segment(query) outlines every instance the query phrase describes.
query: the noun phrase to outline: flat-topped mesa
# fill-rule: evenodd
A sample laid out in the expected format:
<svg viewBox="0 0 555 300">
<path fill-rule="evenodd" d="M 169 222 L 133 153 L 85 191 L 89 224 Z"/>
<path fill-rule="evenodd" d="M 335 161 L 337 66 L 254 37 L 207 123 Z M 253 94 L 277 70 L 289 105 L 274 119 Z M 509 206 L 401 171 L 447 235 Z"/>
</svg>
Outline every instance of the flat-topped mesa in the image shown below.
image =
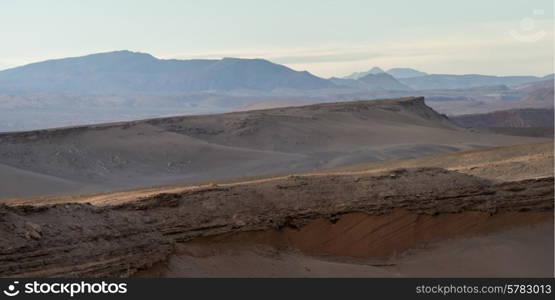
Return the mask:
<svg viewBox="0 0 555 300">
<path fill-rule="evenodd" d="M 247 111 L 226 113 L 222 115 L 240 115 L 246 113 L 254 113 L 271 114 L 276 113 L 305 111 L 308 115 L 319 112 L 354 112 L 368 110 L 377 110 L 384 109 L 392 111 L 401 111 L 401 109 L 412 110 L 412 111 L 425 110 L 433 112 L 438 115 L 441 115 L 425 104 L 425 97 L 410 97 L 382 99 L 347 101 L 322 103 L 299 106 L 251 110 Z"/>
<path fill-rule="evenodd" d="M 0 132 L 0 142 L 9 140 L 15 138 L 23 138 L 32 139 L 49 136 L 57 136 L 79 132 L 83 130 L 103 130 L 113 128 L 129 127 L 145 123 L 150 124 L 157 124 L 192 119 L 203 119 L 221 116 L 240 116 L 248 114 L 263 114 L 282 113 L 290 111 L 302 111 L 306 110 L 307 114 L 318 112 L 351 112 L 374 109 L 383 109 L 391 111 L 400 111 L 400 108 L 415 112 L 427 111 L 429 113 L 423 116 L 437 115 L 439 119 L 447 119 L 446 117 L 436 112 L 431 108 L 425 104 L 425 97 L 404 97 L 399 98 L 335 102 L 323 103 L 300 106 L 273 108 L 215 114 L 164 117 L 130 121 L 114 122 L 97 124 L 73 126 L 35 130 L 12 132 Z"/>
<path fill-rule="evenodd" d="M 426 105 L 424 97 L 407 97 L 403 98 L 356 101 L 332 103 L 318 104 L 324 110 L 329 107 L 333 107 L 337 110 L 342 109 L 345 111 L 355 111 L 364 109 L 367 110 L 384 110 L 402 113 L 420 117 L 426 120 L 433 120 L 438 121 L 443 125 L 447 125 L 450 127 L 456 127 L 446 116 L 439 113 L 427 105 Z"/>
<path fill-rule="evenodd" d="M 14 179 L 14 171 L 19 178 L 11 184 L 0 185 L 0 198 L 75 193 L 84 193 L 158 185 L 241 177 L 302 172 L 310 170 L 343 166 L 366 162 L 413 157 L 492 146 L 540 142 L 536 139 L 476 133 L 457 127 L 446 118 L 426 105 L 422 96 L 405 98 L 328 103 L 303 106 L 214 114 L 160 118 L 136 121 L 14 133 L 0 134 L 0 171 Z M 40 186 L 40 190 L 29 190 L 15 186 Z"/>
<path fill-rule="evenodd" d="M 396 123 L 400 125 L 420 125 L 443 128 L 458 129 L 447 117 L 437 112 L 430 107 L 426 105 L 424 97 L 406 97 L 402 98 L 365 100 L 323 103 L 309 105 L 234 112 L 219 114 L 150 119 L 142 121 L 148 124 L 183 133 L 183 127 L 195 127 L 195 130 L 185 133 L 196 137 L 201 136 L 206 132 L 220 134 L 240 128 L 250 127 L 250 133 L 263 128 L 267 125 L 277 129 L 288 126 L 297 126 L 302 130 L 304 126 L 308 128 L 319 127 L 318 121 L 332 121 L 340 120 L 344 125 L 355 121 L 359 127 L 361 121 L 369 126 L 375 126 L 376 122 L 389 124 Z M 210 129 L 206 130 L 207 124 L 210 124 Z"/>
</svg>

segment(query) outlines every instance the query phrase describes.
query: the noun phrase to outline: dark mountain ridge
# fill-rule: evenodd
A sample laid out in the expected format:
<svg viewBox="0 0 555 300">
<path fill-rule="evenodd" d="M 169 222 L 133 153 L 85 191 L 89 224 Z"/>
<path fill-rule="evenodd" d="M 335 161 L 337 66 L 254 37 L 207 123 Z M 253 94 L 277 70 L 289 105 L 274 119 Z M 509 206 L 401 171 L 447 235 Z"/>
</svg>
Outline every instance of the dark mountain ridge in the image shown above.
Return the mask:
<svg viewBox="0 0 555 300">
<path fill-rule="evenodd" d="M 86 93 L 117 93 L 142 92 L 146 93 L 173 92 L 222 91 L 241 89 L 270 90 L 278 88 L 299 89 L 315 89 L 336 87 L 333 83 L 306 72 L 301 72 L 261 59 L 248 59 L 226 58 L 219 60 L 197 59 L 192 60 L 158 59 L 149 54 L 126 51 L 115 51 L 84 56 L 44 61 L 6 70 L 0 72 L 0 92 L 16 93 L 21 92 L 63 92 Z"/>
</svg>

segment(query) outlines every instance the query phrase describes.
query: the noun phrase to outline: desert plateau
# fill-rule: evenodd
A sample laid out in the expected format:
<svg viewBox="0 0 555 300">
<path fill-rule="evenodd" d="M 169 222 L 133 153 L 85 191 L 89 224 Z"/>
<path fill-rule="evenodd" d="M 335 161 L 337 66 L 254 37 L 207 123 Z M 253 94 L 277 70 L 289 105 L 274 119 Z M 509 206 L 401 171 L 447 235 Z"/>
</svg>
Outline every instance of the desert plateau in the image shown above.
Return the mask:
<svg viewBox="0 0 555 300">
<path fill-rule="evenodd" d="M 551 138 L 508 135 L 465 129 L 427 106 L 423 97 L 332 103 L 202 116 L 181 117 L 2 134 L 0 154 L 3 178 L 12 178 L 2 183 L 0 238 L 0 275 L 7 277 L 389 277 L 439 277 L 443 276 L 538 277 L 553 275 L 553 143 Z"/>
</svg>

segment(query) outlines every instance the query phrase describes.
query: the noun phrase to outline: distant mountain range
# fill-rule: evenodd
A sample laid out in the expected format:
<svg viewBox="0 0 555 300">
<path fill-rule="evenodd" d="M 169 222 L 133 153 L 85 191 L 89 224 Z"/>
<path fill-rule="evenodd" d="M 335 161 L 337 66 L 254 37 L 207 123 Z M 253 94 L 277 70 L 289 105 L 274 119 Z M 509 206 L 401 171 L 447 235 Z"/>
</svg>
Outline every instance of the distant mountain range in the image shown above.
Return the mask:
<svg viewBox="0 0 555 300">
<path fill-rule="evenodd" d="M 374 74 L 386 73 L 398 79 L 416 77 L 428 75 L 427 73 L 419 71 L 414 69 L 408 68 L 394 68 L 384 71 L 378 67 L 374 67 L 368 71 L 364 72 L 355 72 L 350 75 L 343 77 L 343 79 L 359 79 L 369 74 Z"/>
<path fill-rule="evenodd" d="M 412 90 L 412 88 L 400 82 L 389 74 L 382 72 L 374 73 L 369 71 L 367 74 L 359 78 L 355 79 L 335 78 L 331 78 L 330 81 L 339 86 L 343 86 L 365 90 L 372 91 L 408 91 Z"/>
<path fill-rule="evenodd" d="M 352 78 L 322 78 L 261 59 L 238 59 L 234 58 L 182 60 L 170 59 L 159 59 L 148 54 L 128 51 L 117 51 L 77 57 L 51 60 L 0 71 L 0 132 L 133 120 L 165 116 L 219 113 L 247 108 L 276 107 L 337 101 L 424 96 L 427 104 L 443 114 L 454 115 L 520 108 L 553 108 L 553 74 L 544 77 L 524 76 L 449 75 L 429 74 L 414 69 L 402 68 L 389 69 L 385 73 L 379 66 L 363 72 L 353 74 Z"/>
<path fill-rule="evenodd" d="M 516 85 L 544 80 L 553 79 L 553 73 L 543 77 L 529 76 L 496 76 L 473 74 L 460 75 L 442 74 L 430 74 L 409 68 L 394 68 L 384 71 L 378 67 L 374 67 L 367 72 L 356 72 L 340 79 L 357 80 L 369 74 L 388 74 L 392 76 L 402 84 L 414 90 L 458 89 L 472 88 L 485 86 L 508 85 Z M 339 83 L 334 77 L 334 82 Z"/>
<path fill-rule="evenodd" d="M 85 93 L 163 93 L 234 90 L 240 89 L 269 90 L 280 88 L 299 89 L 311 89 L 332 88 L 336 86 L 327 80 L 315 76 L 305 71 L 301 72 L 261 59 L 248 59 L 226 58 L 219 60 L 192 60 L 158 59 L 148 54 L 126 51 L 118 51 L 71 58 L 44 61 L 6 70 L 0 72 L 0 92 L 62 92 Z"/>
<path fill-rule="evenodd" d="M 0 71 L 0 93 L 34 93 L 38 92 L 92 94 L 127 94 L 131 93 L 160 94 L 209 92 L 223 92 L 243 90 L 250 91 L 292 91 L 357 89 L 363 91 L 401 91 L 447 89 L 463 89 L 482 86 L 503 85 L 515 85 L 550 79 L 553 74 L 542 78 L 533 76 L 503 76 L 431 74 L 408 68 L 395 68 L 384 71 L 380 67 L 375 67 L 365 72 L 354 73 L 346 77 L 326 79 L 315 76 L 305 71 L 296 71 L 284 66 L 261 59 L 249 59 L 225 58 L 216 60 L 202 59 L 187 60 L 167 59 L 159 59 L 149 54 L 127 51 L 123 50 L 77 57 L 49 60 Z"/>
<path fill-rule="evenodd" d="M 356 80 L 370 74 L 376 74 L 385 73 L 381 68 L 377 67 L 374 67 L 368 71 L 362 72 L 355 72 L 350 75 L 341 78 L 344 79 L 351 79 Z"/>
<path fill-rule="evenodd" d="M 493 76 L 473 74 L 462 75 L 432 74 L 430 75 L 400 79 L 400 82 L 407 85 L 416 90 L 450 89 L 472 88 L 474 87 L 500 85 L 516 85 L 531 82 L 544 80 L 548 77 L 524 76 Z"/>
<path fill-rule="evenodd" d="M 408 68 L 392 68 L 387 71 L 387 73 L 398 79 L 409 78 L 424 76 L 428 75 L 427 73 L 419 71 L 414 69 Z"/>
</svg>

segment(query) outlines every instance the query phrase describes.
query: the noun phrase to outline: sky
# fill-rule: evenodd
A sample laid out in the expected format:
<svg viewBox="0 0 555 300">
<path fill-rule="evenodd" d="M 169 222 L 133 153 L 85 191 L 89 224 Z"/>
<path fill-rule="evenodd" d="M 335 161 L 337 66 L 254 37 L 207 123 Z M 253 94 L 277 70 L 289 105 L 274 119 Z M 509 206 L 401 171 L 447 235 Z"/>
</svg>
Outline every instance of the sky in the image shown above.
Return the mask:
<svg viewBox="0 0 555 300">
<path fill-rule="evenodd" d="M 177 58 L 181 59 L 234 57 L 249 58 L 264 58 L 300 71 L 305 70 L 322 77 L 344 76 L 357 71 L 364 71 L 376 66 L 386 69 L 396 67 L 410 67 L 431 73 L 513 75 L 545 75 L 553 72 L 554 55 L 553 22 L 553 0 L 469 0 L 461 1 L 427 0 L 414 1 L 404 0 L 280 0 L 198 0 L 0 0 L 0 70 L 42 60 L 118 50 L 128 50 L 149 53 L 159 58 Z"/>
</svg>

